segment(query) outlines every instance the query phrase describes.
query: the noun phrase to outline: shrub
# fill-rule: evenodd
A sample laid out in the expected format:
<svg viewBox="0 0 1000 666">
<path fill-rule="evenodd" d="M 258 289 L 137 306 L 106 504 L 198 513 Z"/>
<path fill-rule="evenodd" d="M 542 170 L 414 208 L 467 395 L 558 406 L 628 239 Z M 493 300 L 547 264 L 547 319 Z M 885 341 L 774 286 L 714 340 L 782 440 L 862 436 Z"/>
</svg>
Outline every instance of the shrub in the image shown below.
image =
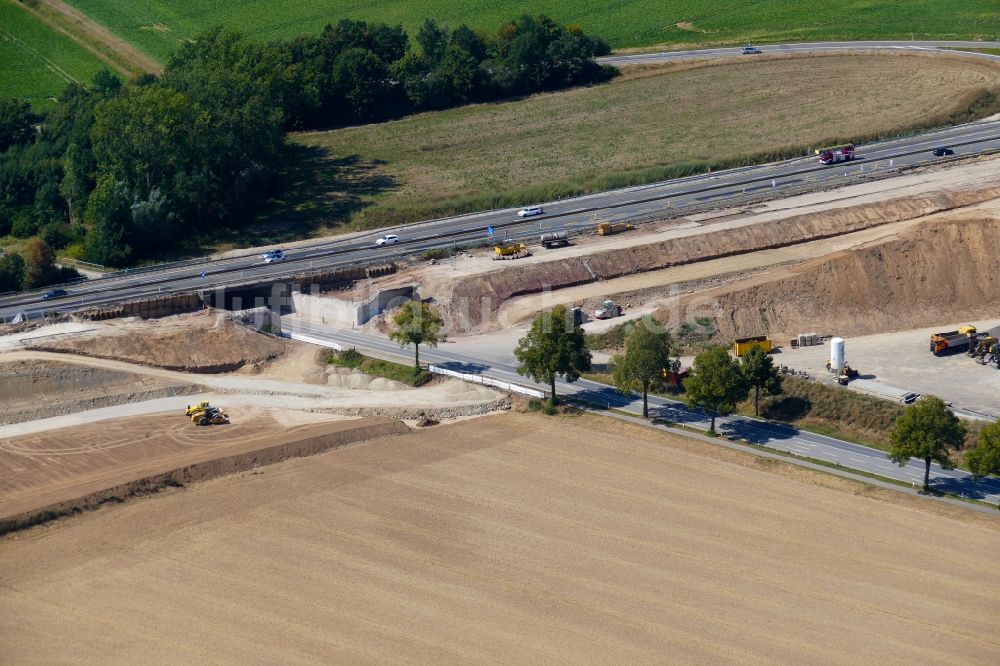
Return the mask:
<svg viewBox="0 0 1000 666">
<path fill-rule="evenodd" d="M 449 247 L 450 248 L 436 248 L 425 251 L 421 256 L 423 260 L 429 261 L 432 260 L 439 260 L 451 257 L 454 253 L 454 249 Z"/>
</svg>

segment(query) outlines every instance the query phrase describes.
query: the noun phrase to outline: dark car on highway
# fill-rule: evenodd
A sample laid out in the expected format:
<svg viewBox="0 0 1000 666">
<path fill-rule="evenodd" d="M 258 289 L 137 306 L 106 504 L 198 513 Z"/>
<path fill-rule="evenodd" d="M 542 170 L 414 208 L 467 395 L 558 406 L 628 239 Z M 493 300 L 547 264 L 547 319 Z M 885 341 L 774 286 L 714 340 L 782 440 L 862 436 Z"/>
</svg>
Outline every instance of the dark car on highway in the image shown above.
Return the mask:
<svg viewBox="0 0 1000 666">
<path fill-rule="evenodd" d="M 933 155 L 939 157 L 953 155 L 954 151 L 950 148 L 946 147 L 935 147 L 932 151 Z"/>
<path fill-rule="evenodd" d="M 48 300 L 57 298 L 62 297 L 67 295 L 67 291 L 63 289 L 53 289 L 43 295 L 43 300 Z"/>
</svg>

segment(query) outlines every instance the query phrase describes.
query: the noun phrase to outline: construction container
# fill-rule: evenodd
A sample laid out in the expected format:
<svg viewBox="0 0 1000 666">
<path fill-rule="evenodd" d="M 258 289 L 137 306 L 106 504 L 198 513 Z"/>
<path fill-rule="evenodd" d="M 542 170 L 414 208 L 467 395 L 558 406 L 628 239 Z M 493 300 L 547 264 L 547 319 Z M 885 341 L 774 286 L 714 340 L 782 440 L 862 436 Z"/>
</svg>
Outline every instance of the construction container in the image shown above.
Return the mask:
<svg viewBox="0 0 1000 666">
<path fill-rule="evenodd" d="M 822 336 L 820 336 L 815 333 L 803 333 L 798 335 L 798 346 L 813 346 L 822 342 Z"/>
<path fill-rule="evenodd" d="M 772 349 L 772 341 L 765 336 L 752 337 L 734 340 L 732 347 L 732 351 L 735 356 L 740 357 L 752 348 L 760 348 L 766 353 L 770 353 Z"/>
<path fill-rule="evenodd" d="M 830 368 L 834 371 L 839 371 L 845 367 L 845 341 L 843 338 L 835 337 L 831 339 Z"/>
<path fill-rule="evenodd" d="M 530 255 L 524 243 L 509 243 L 495 246 L 493 259 L 513 259 Z"/>
<path fill-rule="evenodd" d="M 635 229 L 634 225 L 626 223 L 609 223 L 602 223 L 597 225 L 597 233 L 602 236 L 607 235 L 611 235 Z"/>
</svg>

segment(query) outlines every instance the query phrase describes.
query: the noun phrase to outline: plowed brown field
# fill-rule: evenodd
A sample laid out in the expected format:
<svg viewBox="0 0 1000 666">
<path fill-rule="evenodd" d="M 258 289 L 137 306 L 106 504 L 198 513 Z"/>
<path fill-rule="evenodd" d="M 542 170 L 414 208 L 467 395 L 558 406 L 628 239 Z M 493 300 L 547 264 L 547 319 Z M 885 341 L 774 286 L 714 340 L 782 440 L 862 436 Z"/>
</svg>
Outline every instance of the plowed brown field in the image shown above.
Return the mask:
<svg viewBox="0 0 1000 666">
<path fill-rule="evenodd" d="M 238 422 L 199 428 L 182 414 L 144 416 L 117 419 L 0 440 L 0 531 L 9 528 L 4 520 L 45 509 L 61 512 L 93 505 L 109 498 L 119 499 L 145 489 L 154 489 L 168 481 L 179 483 L 217 476 L 260 464 L 265 450 L 280 446 L 285 451 L 271 455 L 270 460 L 281 459 L 406 429 L 405 425 L 379 418 L 285 426 L 260 409 L 256 413 L 232 412 Z M 148 479 L 137 487 L 127 484 Z"/>
<path fill-rule="evenodd" d="M 0 661 L 317 663 L 914 663 L 995 664 L 999 651 L 1000 592 L 995 574 L 1000 525 L 995 518 L 896 494 L 595 417 L 551 418 L 511 413 L 394 437 L 191 486 L 184 491 L 102 510 L 0 540 Z"/>
</svg>

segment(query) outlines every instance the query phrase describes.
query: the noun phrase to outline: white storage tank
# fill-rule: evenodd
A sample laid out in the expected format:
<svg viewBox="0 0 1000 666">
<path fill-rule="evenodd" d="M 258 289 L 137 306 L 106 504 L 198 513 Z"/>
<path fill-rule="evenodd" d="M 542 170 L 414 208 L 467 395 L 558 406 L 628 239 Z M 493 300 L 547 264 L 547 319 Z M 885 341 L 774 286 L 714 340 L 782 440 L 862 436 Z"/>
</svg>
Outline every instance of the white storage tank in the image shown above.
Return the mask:
<svg viewBox="0 0 1000 666">
<path fill-rule="evenodd" d="M 844 368 L 845 364 L 845 342 L 844 338 L 834 337 L 831 340 L 831 351 L 830 356 L 831 366 L 831 370 L 838 371 Z"/>
</svg>

